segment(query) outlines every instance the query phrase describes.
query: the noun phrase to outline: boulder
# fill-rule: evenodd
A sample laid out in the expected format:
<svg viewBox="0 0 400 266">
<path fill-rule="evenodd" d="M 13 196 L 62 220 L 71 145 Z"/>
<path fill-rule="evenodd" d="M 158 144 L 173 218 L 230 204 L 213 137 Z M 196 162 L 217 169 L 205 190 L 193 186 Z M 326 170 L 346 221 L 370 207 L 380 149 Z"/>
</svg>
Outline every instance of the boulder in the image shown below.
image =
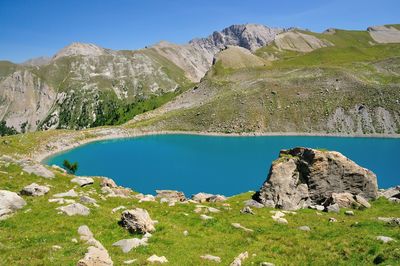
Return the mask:
<svg viewBox="0 0 400 266">
<path fill-rule="evenodd" d="M 93 178 L 87 177 L 76 177 L 72 179 L 71 178 L 71 182 L 76 183 L 80 186 L 83 187 L 87 185 L 93 184 L 94 182 Z"/>
<path fill-rule="evenodd" d="M 90 209 L 83 205 L 79 203 L 73 203 L 71 204 L 66 206 L 58 207 L 57 209 L 66 214 L 69 216 L 79 215 L 86 216 L 90 214 Z"/>
<path fill-rule="evenodd" d="M 29 184 L 31 185 L 26 186 L 20 191 L 21 195 L 34 196 L 42 196 L 49 192 L 50 188 L 46 186 L 42 186 L 35 183 Z"/>
<path fill-rule="evenodd" d="M 257 208 L 261 208 L 265 207 L 264 205 L 252 199 L 244 201 L 244 205 L 250 207 Z"/>
<path fill-rule="evenodd" d="M 359 209 L 370 208 L 371 206 L 366 199 L 359 195 L 353 195 L 350 193 L 345 192 L 347 193 L 332 193 L 331 196 L 324 203 L 325 206 L 336 204 L 341 208 L 352 208 Z"/>
<path fill-rule="evenodd" d="M 392 217 L 378 217 L 378 220 L 385 222 L 388 224 L 395 226 L 400 226 L 400 218 Z"/>
<path fill-rule="evenodd" d="M 206 193 L 200 192 L 202 193 L 198 193 L 192 196 L 192 200 L 193 200 L 200 203 L 207 202 L 221 202 L 226 200 L 226 197 L 222 195 L 217 195 Z"/>
<path fill-rule="evenodd" d="M 22 170 L 27 173 L 36 175 L 42 177 L 51 179 L 55 177 L 54 173 L 42 165 L 41 164 L 29 162 L 29 163 L 24 162 L 23 164 L 22 162 Z"/>
<path fill-rule="evenodd" d="M 116 188 L 117 186 L 114 180 L 111 179 L 106 177 L 104 177 L 101 179 L 100 186 L 103 187 Z"/>
<path fill-rule="evenodd" d="M 234 228 L 239 229 L 240 229 L 246 232 L 252 233 L 254 231 L 251 229 L 247 228 L 243 226 L 239 223 L 233 223 L 231 224 Z"/>
<path fill-rule="evenodd" d="M 202 214 L 201 216 L 200 214 L 200 219 L 205 220 L 209 220 L 213 219 L 213 217 L 205 215 L 206 214 Z"/>
<path fill-rule="evenodd" d="M 173 190 L 156 190 L 157 196 L 156 194 L 156 198 L 162 199 L 163 198 L 168 199 L 168 201 L 182 202 L 187 200 L 183 192 L 181 192 Z"/>
<path fill-rule="evenodd" d="M 106 194 L 107 197 L 116 197 L 125 198 L 129 198 L 132 192 L 132 190 L 127 188 L 119 187 L 112 188 L 107 186 L 105 186 L 101 188 L 102 193 Z"/>
<path fill-rule="evenodd" d="M 392 242 L 392 241 L 396 242 L 393 238 L 385 236 L 378 236 L 376 239 L 384 243 Z"/>
<path fill-rule="evenodd" d="M 72 189 L 68 191 L 63 193 L 59 193 L 52 196 L 58 198 L 71 197 L 78 197 L 78 194 L 73 190 L 75 189 Z"/>
<path fill-rule="evenodd" d="M 9 191 L 5 190 L 0 190 L 0 219 L 4 219 L 17 210 L 23 208 L 26 204 L 25 200 L 19 196 L 19 195 L 14 192 Z"/>
<path fill-rule="evenodd" d="M 308 226 L 301 226 L 297 228 L 300 230 L 303 231 L 311 231 L 310 227 Z"/>
<path fill-rule="evenodd" d="M 294 210 L 307 207 L 311 205 L 318 205 L 322 204 L 331 197 L 332 193 L 348 193 L 352 195 L 358 195 L 366 199 L 375 199 L 378 195 L 376 175 L 367 169 L 361 167 L 338 152 L 330 151 L 323 151 L 307 148 L 295 148 L 288 150 L 282 150 L 277 160 L 273 162 L 268 175 L 268 178 L 258 192 L 253 195 L 253 199 L 265 205 L 273 203 L 275 207 L 290 210 Z"/>
<path fill-rule="evenodd" d="M 247 251 L 245 252 L 244 252 L 238 255 L 230 265 L 231 266 L 241 266 L 243 261 L 249 257 L 247 256 L 249 256 Z"/>
<path fill-rule="evenodd" d="M 254 215 L 254 213 L 252 209 L 248 206 L 244 207 L 240 212 L 243 214 L 250 214 Z"/>
<path fill-rule="evenodd" d="M 400 186 L 396 186 L 396 187 L 389 188 L 385 190 L 380 190 L 378 193 L 380 197 L 384 197 L 388 199 L 392 198 L 396 198 L 400 199 Z"/>
<path fill-rule="evenodd" d="M 336 203 L 331 205 L 330 205 L 326 207 L 326 211 L 329 212 L 339 213 L 340 209 L 339 205 Z"/>
<path fill-rule="evenodd" d="M 168 262 L 168 261 L 165 256 L 158 256 L 154 254 L 155 255 L 150 256 L 147 260 L 148 262 L 153 263 L 158 263 L 163 264 Z"/>
<path fill-rule="evenodd" d="M 121 250 L 125 253 L 127 253 L 134 248 L 141 246 L 146 246 L 147 244 L 148 238 L 143 238 L 141 239 L 137 238 L 134 238 L 130 239 L 124 239 L 116 242 L 111 245 L 116 246 L 117 246 L 121 248 Z"/>
<path fill-rule="evenodd" d="M 139 208 L 138 208 L 131 210 L 127 210 L 122 213 L 120 222 L 119 223 L 122 227 L 126 229 L 130 232 L 133 233 L 138 232 L 144 234 L 148 232 L 152 232 L 155 231 L 155 226 L 154 228 L 155 223 L 150 217 L 150 216 L 146 210 Z"/>
<path fill-rule="evenodd" d="M 204 260 L 212 261 L 218 263 L 222 262 L 221 261 L 221 258 L 220 257 L 208 254 L 204 255 L 201 255 L 200 258 Z"/>
<path fill-rule="evenodd" d="M 87 252 L 84 257 L 84 258 L 78 261 L 77 266 L 112 266 L 113 262 L 107 251 L 101 243 L 94 238 L 92 233 L 89 228 L 85 225 L 78 227 L 78 232 L 80 235 L 81 240 L 86 241 L 86 243 L 90 245 Z"/>
</svg>

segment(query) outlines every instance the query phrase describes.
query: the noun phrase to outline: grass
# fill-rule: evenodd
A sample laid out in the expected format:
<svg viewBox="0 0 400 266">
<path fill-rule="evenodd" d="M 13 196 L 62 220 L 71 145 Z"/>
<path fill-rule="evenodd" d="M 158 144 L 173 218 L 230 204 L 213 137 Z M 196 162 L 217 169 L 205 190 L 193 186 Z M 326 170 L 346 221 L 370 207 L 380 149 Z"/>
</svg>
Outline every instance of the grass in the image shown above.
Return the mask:
<svg viewBox="0 0 400 266">
<path fill-rule="evenodd" d="M 0 169 L 0 188 L 16 191 L 33 182 L 50 185 L 51 189 L 48 195 L 33 198 L 24 196 L 27 206 L 5 221 L 0 221 L 0 261 L 5 265 L 75 265 L 78 260 L 84 256 L 87 246 L 83 242 L 73 243 L 72 238 L 80 239 L 76 231 L 80 225 L 87 224 L 94 235 L 107 249 L 116 265 L 121 265 L 124 260 L 137 259 L 139 264 L 144 266 L 146 258 L 153 254 L 166 256 L 171 265 L 214 265 L 200 259 L 200 255 L 211 254 L 221 257 L 223 265 L 227 265 L 241 252 L 248 251 L 251 257 L 245 261 L 244 265 L 257 265 L 261 262 L 266 261 L 281 265 L 372 265 L 375 258 L 382 257 L 385 265 L 398 265 L 400 258 L 400 249 L 397 243 L 382 244 L 375 239 L 377 235 L 385 235 L 400 240 L 400 231 L 395 227 L 390 226 L 376 220 L 378 216 L 400 216 L 399 206 L 382 199 L 372 202 L 373 208 L 363 211 L 355 211 L 355 216 L 344 216 L 344 209 L 338 214 L 327 214 L 317 215 L 314 210 L 299 210 L 296 215 L 286 215 L 289 225 L 280 225 L 273 222 L 268 208 L 254 210 L 257 215 L 246 215 L 239 212 L 243 205 L 243 201 L 251 198 L 251 193 L 246 193 L 227 199 L 231 209 L 226 209 L 220 204 L 205 204 L 221 209 L 221 213 L 211 214 L 215 219 L 208 221 L 201 221 L 198 214 L 194 213 L 195 204 L 178 204 L 172 207 L 156 202 L 139 203 L 136 199 L 109 198 L 105 200 L 100 199 L 100 188 L 98 178 L 94 185 L 81 188 L 74 187 L 76 191 L 87 193 L 98 201 L 99 208 L 90 207 L 92 211 L 88 217 L 74 216 L 70 217 L 58 214 L 55 209 L 58 205 L 47 201 L 53 194 L 66 191 L 75 186 L 70 182 L 71 176 L 58 173 L 55 179 L 50 180 L 32 175 L 22 174 L 19 166 L 1 164 Z M 148 210 L 152 218 L 159 221 L 147 247 L 141 247 L 126 254 L 111 244 L 121 239 L 134 237 L 117 224 L 121 213 L 111 213 L 112 209 L 121 205 L 131 208 L 140 207 Z M 234 221 L 252 229 L 255 233 L 246 233 L 231 226 Z M 303 232 L 296 228 L 305 225 L 311 227 L 311 232 Z M 338 223 L 328 223 L 329 217 L 336 217 Z M 52 245 L 59 245 L 63 249 L 56 251 L 52 250 Z M 189 230 L 189 236 L 182 235 L 184 230 Z"/>
</svg>

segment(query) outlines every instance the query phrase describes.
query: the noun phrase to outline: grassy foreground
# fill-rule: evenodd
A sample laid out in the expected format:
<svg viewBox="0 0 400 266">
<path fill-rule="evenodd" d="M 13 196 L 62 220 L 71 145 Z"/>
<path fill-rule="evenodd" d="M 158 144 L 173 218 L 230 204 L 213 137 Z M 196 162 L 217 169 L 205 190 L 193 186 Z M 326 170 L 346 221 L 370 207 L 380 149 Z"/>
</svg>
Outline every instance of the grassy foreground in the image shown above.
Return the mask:
<svg viewBox="0 0 400 266">
<path fill-rule="evenodd" d="M 114 265 L 122 265 L 124 260 L 137 259 L 136 265 L 145 265 L 147 258 L 153 254 L 167 257 L 170 265 L 212 265 L 216 263 L 200 260 L 200 255 L 209 254 L 222 257 L 222 265 L 229 265 L 238 254 L 248 250 L 250 256 L 243 265 L 256 265 L 265 261 L 281 265 L 370 265 L 379 258 L 383 260 L 383 265 L 400 265 L 400 243 L 394 242 L 384 244 L 375 239 L 380 234 L 400 240 L 400 231 L 398 227 L 393 227 L 376 220 L 378 216 L 400 217 L 400 207 L 383 199 L 372 202 L 372 208 L 364 211 L 355 211 L 355 216 L 346 216 L 343 209 L 340 214 L 322 213 L 318 216 L 315 210 L 299 210 L 296 215 L 287 214 L 288 225 L 276 224 L 271 217 L 270 208 L 255 209 L 255 215 L 244 214 L 240 213 L 244 200 L 251 198 L 251 192 L 228 198 L 231 210 L 219 203 L 210 205 L 220 209 L 221 213 L 212 213 L 213 220 L 203 221 L 195 211 L 195 204 L 178 204 L 172 207 L 158 202 L 139 203 L 135 198 L 129 199 L 113 198 L 101 199 L 99 180 L 96 178 L 95 184 L 81 188 L 70 182 L 71 176 L 58 172 L 55 178 L 51 180 L 23 173 L 18 165 L 0 164 L 0 188 L 17 192 L 33 182 L 49 185 L 51 189 L 47 195 L 39 197 L 24 197 L 28 204 L 10 218 L 0 222 L 0 265 L 74 265 L 86 253 L 87 245 L 82 242 L 75 243 L 70 240 L 79 237 L 77 230 L 80 225 L 87 224 L 94 235 L 106 248 L 114 261 Z M 126 254 L 111 244 L 119 240 L 134 237 L 117 224 L 121 211 L 112 214 L 112 209 L 124 204 L 127 208 L 140 207 L 148 210 L 152 218 L 159 221 L 148 246 L 135 249 Z M 67 216 L 63 214 L 57 214 L 58 203 L 49 203 L 48 199 L 54 194 L 67 191 L 72 188 L 79 193 L 83 192 L 98 200 L 99 208 L 90 206 L 91 212 L 89 216 Z M 248 233 L 232 227 L 230 223 L 239 223 L 248 228 L 253 229 L 254 233 Z M 305 232 L 296 228 L 305 225 L 310 226 L 311 232 Z M 329 217 L 334 217 L 339 221 L 335 223 L 328 222 Z M 61 245 L 61 250 L 53 250 L 52 245 Z M 185 230 L 189 232 L 188 236 L 182 235 Z"/>
</svg>

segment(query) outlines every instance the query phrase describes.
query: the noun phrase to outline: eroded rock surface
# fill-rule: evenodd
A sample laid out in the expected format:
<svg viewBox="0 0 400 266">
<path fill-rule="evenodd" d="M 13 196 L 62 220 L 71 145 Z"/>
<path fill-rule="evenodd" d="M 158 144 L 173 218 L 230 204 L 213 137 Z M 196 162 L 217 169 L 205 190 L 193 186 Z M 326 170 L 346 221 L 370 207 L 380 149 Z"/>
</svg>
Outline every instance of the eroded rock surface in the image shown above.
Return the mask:
<svg viewBox="0 0 400 266">
<path fill-rule="evenodd" d="M 338 152 L 330 151 L 324 151 L 301 147 L 288 150 L 282 150 L 277 160 L 273 162 L 267 179 L 259 191 L 254 194 L 252 198 L 265 205 L 290 210 L 298 209 L 326 202 L 331 197 L 333 193 L 348 193 L 354 196 L 359 196 L 366 199 L 375 199 L 378 195 L 376 174 L 358 165 Z"/>
<path fill-rule="evenodd" d="M 131 210 L 127 210 L 122 213 L 121 218 L 119 224 L 130 232 L 132 233 L 137 232 L 144 234 L 146 233 L 155 231 L 155 226 L 154 228 L 155 223 L 150 217 L 149 213 L 145 210 L 140 208 L 138 208 Z"/>
<path fill-rule="evenodd" d="M 14 192 L 9 191 L 5 190 L 0 190 L 0 220 L 7 218 L 10 215 L 17 210 L 23 208 L 26 204 L 25 200 L 19 196 Z"/>
<path fill-rule="evenodd" d="M 42 186 L 35 183 L 33 183 L 23 188 L 20 193 L 23 195 L 34 196 L 42 196 L 48 193 L 50 189 L 50 188 L 46 186 Z"/>
</svg>

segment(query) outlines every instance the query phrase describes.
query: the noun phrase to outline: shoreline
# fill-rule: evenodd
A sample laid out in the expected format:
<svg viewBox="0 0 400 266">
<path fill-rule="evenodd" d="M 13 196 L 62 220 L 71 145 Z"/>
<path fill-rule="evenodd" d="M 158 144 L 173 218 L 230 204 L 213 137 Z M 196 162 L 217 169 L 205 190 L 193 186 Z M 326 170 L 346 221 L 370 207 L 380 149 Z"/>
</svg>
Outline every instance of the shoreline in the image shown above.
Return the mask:
<svg viewBox="0 0 400 266">
<path fill-rule="evenodd" d="M 66 143 L 63 141 L 52 143 L 54 148 L 51 150 L 40 150 L 32 155 L 31 158 L 45 165 L 44 161 L 50 157 L 84 145 L 89 143 L 107 140 L 114 140 L 134 138 L 145 136 L 168 135 L 183 135 L 206 136 L 233 137 L 269 137 L 267 136 L 276 137 L 294 136 L 315 137 L 327 137 L 350 138 L 387 138 L 394 139 L 392 138 L 400 139 L 400 134 L 351 134 L 329 133 L 311 133 L 289 132 L 254 132 L 232 133 L 212 132 L 190 131 L 145 131 L 136 129 L 116 128 L 101 128 L 99 129 L 93 129 L 87 132 L 88 133 L 100 134 L 95 137 L 81 140 L 73 140 L 72 143 Z M 70 135 L 75 136 L 75 133 Z M 77 134 L 82 133 L 78 131 Z M 45 146 L 49 145 L 48 142 Z"/>
</svg>

